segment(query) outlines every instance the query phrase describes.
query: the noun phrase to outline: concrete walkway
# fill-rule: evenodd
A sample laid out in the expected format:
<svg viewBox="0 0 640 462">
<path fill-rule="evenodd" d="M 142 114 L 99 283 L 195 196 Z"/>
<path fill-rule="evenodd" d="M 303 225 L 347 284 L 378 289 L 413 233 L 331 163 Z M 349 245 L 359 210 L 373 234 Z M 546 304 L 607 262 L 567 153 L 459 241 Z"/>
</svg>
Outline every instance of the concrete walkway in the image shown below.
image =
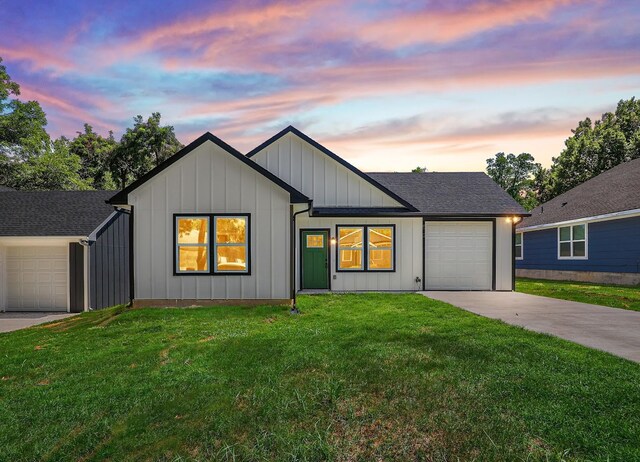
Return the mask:
<svg viewBox="0 0 640 462">
<path fill-rule="evenodd" d="M 52 321 L 60 320 L 74 315 L 77 313 L 35 312 L 0 312 L 0 333 L 13 331 Z"/>
<path fill-rule="evenodd" d="M 640 312 L 562 300 L 514 292 L 462 292 L 429 291 L 421 293 L 428 297 L 446 302 L 474 313 L 487 317 L 501 320 L 507 323 L 523 327 L 533 331 L 549 334 L 593 348 L 599 349 L 636 362 L 640 362 Z"/>
</svg>

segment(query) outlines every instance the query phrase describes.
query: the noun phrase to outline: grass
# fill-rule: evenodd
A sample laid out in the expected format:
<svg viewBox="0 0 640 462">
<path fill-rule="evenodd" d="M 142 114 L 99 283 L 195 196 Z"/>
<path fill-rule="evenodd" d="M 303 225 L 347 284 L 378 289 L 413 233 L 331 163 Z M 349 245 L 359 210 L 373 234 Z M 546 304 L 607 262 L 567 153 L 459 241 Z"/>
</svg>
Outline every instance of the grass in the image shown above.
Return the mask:
<svg viewBox="0 0 640 462">
<path fill-rule="evenodd" d="M 290 316 L 286 307 L 110 310 L 88 313 L 44 326 L 0 335 L 0 459 L 10 461 L 185 460 L 423 460 L 427 461 L 640 460 L 640 365 L 571 343 L 489 320 L 416 294 L 348 294 L 299 297 L 303 315 Z"/>
<path fill-rule="evenodd" d="M 561 299 L 606 306 L 631 310 L 640 311 L 640 286 L 626 286 L 564 281 L 541 280 L 524 278 L 518 278 L 516 284 L 516 291 L 531 294 Z"/>
</svg>

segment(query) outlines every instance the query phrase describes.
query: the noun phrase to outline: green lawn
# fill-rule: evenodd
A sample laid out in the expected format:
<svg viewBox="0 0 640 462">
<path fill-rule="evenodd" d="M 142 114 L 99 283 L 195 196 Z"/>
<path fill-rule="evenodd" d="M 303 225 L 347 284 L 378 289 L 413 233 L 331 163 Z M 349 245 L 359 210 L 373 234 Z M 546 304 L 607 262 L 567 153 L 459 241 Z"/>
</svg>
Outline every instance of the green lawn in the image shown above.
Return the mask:
<svg viewBox="0 0 640 462">
<path fill-rule="evenodd" d="M 536 295 L 619 308 L 631 310 L 640 311 L 640 286 L 627 286 L 587 283 L 567 281 L 558 281 L 518 278 L 516 284 L 516 291 Z"/>
<path fill-rule="evenodd" d="M 90 313 L 42 327 L 0 335 L 0 459 L 9 461 L 120 460 L 417 460 L 436 461 L 477 460 L 640 460 L 640 365 L 587 348 L 480 317 L 416 294 L 307 295 L 299 300 L 303 315 L 290 316 L 286 307 L 112 310 Z"/>
</svg>

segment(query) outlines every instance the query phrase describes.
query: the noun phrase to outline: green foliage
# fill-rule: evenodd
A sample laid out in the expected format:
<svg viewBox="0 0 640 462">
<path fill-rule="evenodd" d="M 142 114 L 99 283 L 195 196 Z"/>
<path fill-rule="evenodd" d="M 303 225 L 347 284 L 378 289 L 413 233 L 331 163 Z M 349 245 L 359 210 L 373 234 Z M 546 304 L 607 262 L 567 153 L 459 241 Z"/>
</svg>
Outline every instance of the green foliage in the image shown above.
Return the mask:
<svg viewBox="0 0 640 462">
<path fill-rule="evenodd" d="M 313 461 L 328 460 L 517 461 L 640 460 L 640 366 L 605 353 L 475 315 L 417 294 L 347 294 L 298 297 L 302 316 L 290 316 L 286 306 L 108 310 L 90 312 L 52 324 L 0 335 L 1 459 L 11 461 L 141 460 L 178 461 L 272 460 Z"/>
<path fill-rule="evenodd" d="M 90 181 L 94 188 L 106 190 L 116 189 L 116 185 L 109 169 L 112 156 L 117 146 L 117 143 L 113 136 L 113 132 L 109 132 L 109 136 L 105 138 L 94 132 L 91 125 L 85 123 L 84 128 L 84 132 L 78 132 L 77 136 L 70 144 L 69 149 L 70 153 L 78 157 L 81 163 L 79 174 L 82 179 L 86 181 Z"/>
<path fill-rule="evenodd" d="M 563 193 L 613 167 L 621 163 L 640 157 L 640 101 L 634 98 L 619 101 L 615 112 L 608 112 L 602 115 L 601 119 L 593 122 L 588 118 L 580 122 L 576 128 L 572 130 L 573 135 L 565 141 L 565 148 L 559 156 L 553 160 L 549 178 L 547 197 L 552 198 Z"/>
<path fill-rule="evenodd" d="M 3 112 L 4 107 L 2 105 L 7 98 L 11 95 L 15 95 L 16 96 L 20 94 L 20 89 L 19 84 L 13 81 L 7 72 L 5 67 L 2 63 L 2 59 L 0 56 L 0 112 Z"/>
<path fill-rule="evenodd" d="M 161 126 L 161 114 L 155 112 L 145 122 L 141 114 L 134 117 L 134 126 L 126 130 L 114 152 L 110 165 L 114 177 L 118 179 L 122 189 L 129 183 L 140 177 L 182 148 L 182 144 L 176 138 L 173 126 Z"/>
<path fill-rule="evenodd" d="M 424 167 L 418 166 L 410 171 L 413 173 L 424 173 L 428 172 L 428 171 L 427 167 Z"/>
<path fill-rule="evenodd" d="M 506 191 L 510 195 L 526 209 L 530 210 L 537 205 L 537 193 L 535 189 L 535 183 L 534 179 L 536 174 L 540 174 L 541 165 L 536 163 L 532 155 L 527 153 L 522 153 L 518 155 L 510 154 L 506 155 L 502 152 L 496 154 L 494 158 L 487 159 L 487 174 Z"/>
<path fill-rule="evenodd" d="M 516 284 L 516 290 L 523 293 L 561 299 L 631 310 L 640 311 L 640 286 L 626 286 L 606 284 L 602 284 L 568 281 L 562 281 L 540 280 L 524 278 L 518 278 Z"/>
<path fill-rule="evenodd" d="M 52 149 L 40 155 L 31 157 L 21 164 L 16 176 L 14 184 L 18 189 L 25 190 L 82 190 L 91 189 L 91 182 L 80 177 L 81 160 L 78 156 L 70 153 L 69 147 L 70 143 L 66 138 L 62 137 L 53 142 Z"/>
</svg>

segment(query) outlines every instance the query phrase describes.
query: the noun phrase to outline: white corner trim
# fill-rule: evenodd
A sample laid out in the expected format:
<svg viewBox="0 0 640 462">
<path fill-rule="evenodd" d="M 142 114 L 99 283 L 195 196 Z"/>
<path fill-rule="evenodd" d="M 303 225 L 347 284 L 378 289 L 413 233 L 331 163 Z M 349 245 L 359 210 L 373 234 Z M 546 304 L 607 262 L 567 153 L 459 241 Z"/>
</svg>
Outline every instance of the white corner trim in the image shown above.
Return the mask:
<svg viewBox="0 0 640 462">
<path fill-rule="evenodd" d="M 101 223 L 89 234 L 88 239 L 89 241 L 93 242 L 96 240 L 97 236 L 97 232 L 101 230 L 118 212 L 119 211 L 115 210 Z"/>
<path fill-rule="evenodd" d="M 588 217 L 581 218 L 559 222 L 550 223 L 541 225 L 530 226 L 516 229 L 516 232 L 525 232 L 545 229 L 554 228 L 561 226 L 576 224 L 589 223 L 612 220 L 618 219 L 631 218 L 636 216 L 640 216 L 640 209 L 633 209 L 630 210 Z"/>
</svg>

